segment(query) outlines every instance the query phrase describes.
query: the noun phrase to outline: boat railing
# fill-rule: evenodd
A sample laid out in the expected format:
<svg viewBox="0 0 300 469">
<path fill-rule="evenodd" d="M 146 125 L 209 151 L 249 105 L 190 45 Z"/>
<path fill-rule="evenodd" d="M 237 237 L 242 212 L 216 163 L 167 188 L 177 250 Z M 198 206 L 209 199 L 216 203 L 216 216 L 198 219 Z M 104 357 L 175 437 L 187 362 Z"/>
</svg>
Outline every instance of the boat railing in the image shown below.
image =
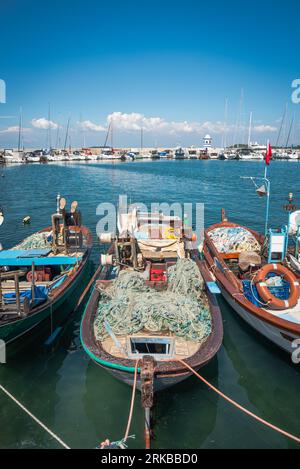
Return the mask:
<svg viewBox="0 0 300 469">
<path fill-rule="evenodd" d="M 6 315 L 10 314 L 17 315 L 21 316 L 25 312 L 26 306 L 25 300 L 22 306 L 21 302 L 20 291 L 20 286 L 19 279 L 24 276 L 24 272 L 19 270 L 14 271 L 4 272 L 0 272 L 0 311 Z M 9 303 L 5 303 L 4 291 L 3 286 L 3 281 L 9 280 L 13 279 L 14 281 L 15 302 Z"/>
</svg>

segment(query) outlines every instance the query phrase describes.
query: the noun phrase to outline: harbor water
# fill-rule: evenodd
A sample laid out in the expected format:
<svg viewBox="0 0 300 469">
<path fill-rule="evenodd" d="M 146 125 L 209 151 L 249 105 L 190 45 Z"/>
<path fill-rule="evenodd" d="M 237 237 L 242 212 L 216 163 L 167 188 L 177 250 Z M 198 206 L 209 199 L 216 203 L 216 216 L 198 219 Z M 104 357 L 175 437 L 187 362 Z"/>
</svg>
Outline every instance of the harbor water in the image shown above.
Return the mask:
<svg viewBox="0 0 300 469">
<path fill-rule="evenodd" d="M 201 202 L 205 204 L 205 226 L 220 221 L 221 207 L 225 208 L 229 219 L 246 225 L 260 231 L 264 229 L 265 198 L 259 198 L 251 181 L 240 176 L 262 176 L 265 163 L 240 161 L 161 160 L 132 162 L 23 165 L 0 167 L 0 202 L 6 219 L 0 229 L 0 241 L 4 248 L 9 248 L 30 234 L 50 224 L 50 216 L 55 209 L 57 192 L 65 197 L 69 204 L 76 198 L 83 215 L 83 221 L 92 231 L 95 242 L 92 258 L 94 263 L 98 262 L 100 248 L 96 241 L 97 205 L 102 202 L 118 203 L 119 194 L 127 194 L 129 201 L 149 204 L 153 202 Z M 131 389 L 91 362 L 81 347 L 79 333 L 82 308 L 65 325 L 59 338 L 52 348 L 44 349 L 42 335 L 28 342 L 25 348 L 8 358 L 7 364 L 0 365 L 0 382 L 35 415 L 72 448 L 93 448 L 104 439 L 119 440 L 124 436 L 131 396 Z M 223 300 L 219 298 L 224 324 L 224 341 L 221 350 L 212 362 L 201 371 L 204 377 L 221 390 L 256 414 L 295 435 L 300 435 L 299 367 L 293 365 L 290 358 L 246 325 Z M 296 448 L 296 444 L 260 424 L 225 402 L 198 380 L 194 377 L 157 395 L 155 404 L 153 448 Z M 8 398 L 0 392 L 0 448 L 59 448 L 58 444 Z M 289 191 L 295 194 L 295 203 L 299 202 L 299 179 L 300 167 L 297 162 L 272 162 L 269 169 L 271 185 L 270 226 L 274 228 L 287 223 L 287 214 L 283 209 Z M 131 432 L 136 437 L 128 442 L 130 448 L 144 448 L 143 413 L 138 396 L 136 400 Z M 29 214 L 32 223 L 24 226 L 21 221 Z"/>
</svg>

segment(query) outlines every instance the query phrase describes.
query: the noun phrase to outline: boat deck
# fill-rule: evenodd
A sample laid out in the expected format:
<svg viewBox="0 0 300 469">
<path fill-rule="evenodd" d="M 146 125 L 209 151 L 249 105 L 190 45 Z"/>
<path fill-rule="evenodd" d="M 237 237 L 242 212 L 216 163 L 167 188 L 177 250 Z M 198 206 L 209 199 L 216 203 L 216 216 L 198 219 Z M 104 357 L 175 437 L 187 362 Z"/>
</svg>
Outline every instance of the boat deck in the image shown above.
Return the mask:
<svg viewBox="0 0 300 469">
<path fill-rule="evenodd" d="M 175 351 L 174 355 L 171 359 L 182 359 L 187 358 L 195 354 L 202 344 L 198 342 L 188 341 L 181 337 L 176 336 L 170 332 L 167 332 L 163 334 L 157 334 L 149 333 L 144 331 L 140 331 L 139 333 L 134 334 L 134 337 L 145 337 L 149 338 L 156 337 L 170 337 L 175 339 Z M 100 343 L 104 351 L 117 358 L 123 358 L 125 359 L 129 357 L 124 353 L 122 351 L 114 342 L 110 336 Z M 127 347 L 127 341 L 129 336 L 125 335 L 123 336 L 117 336 L 117 339 L 125 352 Z"/>
</svg>

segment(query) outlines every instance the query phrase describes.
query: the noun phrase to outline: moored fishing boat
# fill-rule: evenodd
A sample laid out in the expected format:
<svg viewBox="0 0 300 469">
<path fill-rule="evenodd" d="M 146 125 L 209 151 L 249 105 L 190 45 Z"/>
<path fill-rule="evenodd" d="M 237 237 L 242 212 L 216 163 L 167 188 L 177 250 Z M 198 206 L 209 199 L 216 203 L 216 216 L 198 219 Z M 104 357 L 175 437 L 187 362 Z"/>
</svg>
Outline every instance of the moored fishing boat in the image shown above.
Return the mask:
<svg viewBox="0 0 300 469">
<path fill-rule="evenodd" d="M 81 323 L 81 341 L 86 352 L 95 363 L 110 372 L 118 379 L 132 385 L 134 384 L 134 372 L 138 365 L 137 387 L 143 391 L 145 373 L 152 384 L 153 392 L 167 388 L 189 377 L 192 373 L 184 365 L 183 360 L 196 370 L 208 363 L 216 354 L 222 343 L 223 332 L 221 316 L 215 295 L 209 290 L 211 276 L 204 263 L 200 261 L 193 247 L 191 230 L 184 226 L 178 217 L 166 217 L 161 214 L 136 213 L 122 217 L 118 236 L 114 238 L 106 234 L 100 237 L 102 241 L 112 242 L 108 255 L 102 255 L 102 269 L 95 283 Z M 125 231 L 130 226 L 130 235 Z"/>
<path fill-rule="evenodd" d="M 30 236 L 18 245 L 8 250 L 0 251 L 0 337 L 7 345 L 31 332 L 48 319 L 52 325 L 63 321 L 75 306 L 80 289 L 83 276 L 87 268 L 92 245 L 92 237 L 90 231 L 85 227 L 81 225 L 81 216 L 77 209 L 77 202 L 72 203 L 70 212 L 65 211 L 65 200 L 58 198 L 57 212 L 52 215 L 52 225 Z"/>
<path fill-rule="evenodd" d="M 295 207 L 292 203 L 292 194 L 289 195 L 289 204 L 284 207 L 290 212 L 288 225 L 277 230 L 268 229 L 270 182 L 267 178 L 267 169 L 261 187 L 256 186 L 258 195 L 267 197 L 267 204 L 265 230 L 263 235 L 247 227 L 226 220 L 223 213 L 222 221 L 209 227 L 205 232 L 203 254 L 208 268 L 213 274 L 221 290 L 224 297 L 238 315 L 242 317 L 249 325 L 282 349 L 291 354 L 295 349 L 295 345 L 300 338 L 300 292 L 299 287 L 300 273 L 298 267 L 300 267 L 298 252 L 299 248 L 299 212 L 292 218 L 292 211 Z M 291 220 L 294 220 L 294 233 L 297 237 L 292 239 L 290 235 Z M 255 178 L 250 178 L 255 184 Z"/>
</svg>

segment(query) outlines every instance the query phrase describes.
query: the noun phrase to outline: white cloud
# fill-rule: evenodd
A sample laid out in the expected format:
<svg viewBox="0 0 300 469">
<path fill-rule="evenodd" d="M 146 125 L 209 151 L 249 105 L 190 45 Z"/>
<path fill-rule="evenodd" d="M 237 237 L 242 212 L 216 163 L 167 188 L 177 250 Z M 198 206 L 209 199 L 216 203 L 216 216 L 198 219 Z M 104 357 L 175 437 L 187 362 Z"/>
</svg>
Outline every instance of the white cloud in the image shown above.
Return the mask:
<svg viewBox="0 0 300 469">
<path fill-rule="evenodd" d="M 83 130 L 89 130 L 93 131 L 98 132 L 106 131 L 107 129 L 101 125 L 96 124 L 92 122 L 89 120 L 84 120 L 86 121 L 78 122 L 78 126 Z"/>
<path fill-rule="evenodd" d="M 58 124 L 54 122 L 43 117 L 42 118 L 32 119 L 31 122 L 32 126 L 39 129 L 56 129 L 58 128 Z"/>
<path fill-rule="evenodd" d="M 160 117 L 147 117 L 143 114 L 137 113 L 129 113 L 114 112 L 107 117 L 108 122 L 113 122 L 114 127 L 127 131 L 131 131 L 143 129 L 150 132 L 153 131 L 171 134 L 188 133 L 195 133 L 199 134 L 208 133 L 221 134 L 225 131 L 228 132 L 232 130 L 234 126 L 225 126 L 224 123 L 218 121 L 214 122 L 207 121 L 202 123 L 198 122 L 178 121 L 168 121 Z"/>
<path fill-rule="evenodd" d="M 8 127 L 6 129 L 0 130 L 0 133 L 7 134 L 11 134 L 18 133 L 19 131 L 19 126 L 12 126 Z M 29 132 L 32 130 L 29 128 L 22 128 L 22 132 Z"/>
<path fill-rule="evenodd" d="M 265 125 L 261 124 L 263 125 L 258 125 L 253 127 L 253 131 L 258 133 L 262 133 L 277 132 L 277 128 L 273 126 L 269 125 Z"/>
</svg>

